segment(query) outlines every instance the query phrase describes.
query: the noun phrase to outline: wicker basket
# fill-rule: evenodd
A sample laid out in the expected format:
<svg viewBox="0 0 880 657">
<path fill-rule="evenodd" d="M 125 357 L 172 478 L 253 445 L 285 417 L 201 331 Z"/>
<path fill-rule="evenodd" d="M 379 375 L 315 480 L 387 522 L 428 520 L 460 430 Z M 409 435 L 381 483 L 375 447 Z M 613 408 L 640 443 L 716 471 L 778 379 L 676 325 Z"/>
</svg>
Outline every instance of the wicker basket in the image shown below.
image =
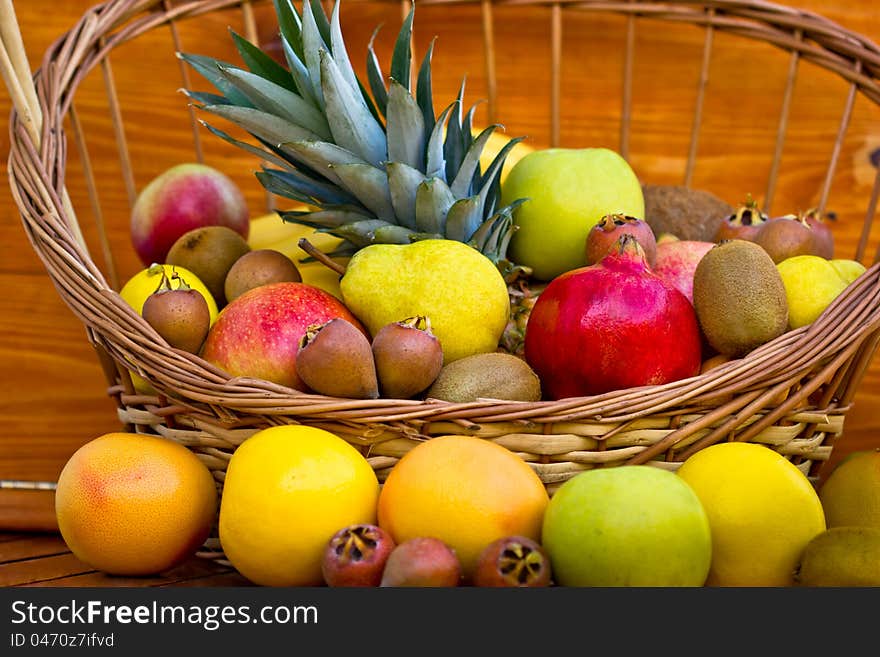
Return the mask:
<svg viewBox="0 0 880 657">
<path fill-rule="evenodd" d="M 161 435 L 187 445 L 211 469 L 221 489 L 227 464 L 235 448 L 261 427 L 296 422 L 325 428 L 341 436 L 364 452 L 381 481 L 394 464 L 417 443 L 444 434 L 472 434 L 498 443 L 530 463 L 550 491 L 579 472 L 596 467 L 647 462 L 673 471 L 694 452 L 719 441 L 749 441 L 771 446 L 814 479 L 831 452 L 880 337 L 880 265 L 874 264 L 810 326 L 790 331 L 744 357 L 696 377 L 664 385 L 619 391 L 592 397 L 528 403 L 487 400 L 470 403 L 387 399 L 356 401 L 304 394 L 260 380 L 232 379 L 198 357 L 171 349 L 119 296 L 83 131 L 73 103 L 79 84 L 94 67 L 103 68 L 124 181 L 131 197 L 134 179 L 109 59 L 114 50 L 152 30 L 169 29 L 179 50 L 178 24 L 222 10 L 243 20 L 246 34 L 256 41 L 255 11 L 262 3 L 243 0 L 211 0 L 170 3 L 157 0 L 112 0 L 91 10 L 48 50 L 35 78 L 42 126 L 20 111 L 12 115 L 9 167 L 12 190 L 29 239 L 61 296 L 83 324 L 105 370 L 121 421 L 128 430 Z M 631 131 L 639 116 L 632 110 L 637 28 L 644 22 L 689 24 L 704 35 L 692 115 L 683 121 L 690 134 L 684 184 L 692 185 L 714 36 L 723 33 L 778 47 L 790 57 L 779 117 L 772 117 L 776 151 L 768 147 L 765 206 L 773 195 L 780 172 L 789 112 L 800 60 L 838 77 L 849 89 L 818 197 L 819 209 L 827 208 L 834 174 L 857 96 L 880 105 L 880 47 L 819 16 L 758 0 L 711 0 L 704 2 L 485 0 L 421 0 L 423 4 L 467 4 L 482 17 L 483 47 L 475 47 L 474 58 L 484 68 L 490 121 L 500 102 L 494 27 L 504 11 L 527 5 L 545 5 L 550 26 L 549 143 L 562 143 L 562 31 L 565 15 L 614 16 L 624 25 L 619 52 L 624 71 L 619 115 L 613 117 L 620 152 L 630 155 Z M 88 184 L 92 208 L 74 208 L 64 186 L 67 149 L 66 120 L 73 129 Z M 75 216 L 92 214 L 97 220 L 105 267 L 94 264 Z M 880 186 L 880 176 L 873 183 L 855 259 L 863 261 Z M 129 373 L 131 367 L 161 391 L 157 396 L 137 394 Z M 222 558 L 217 541 L 211 538 L 203 556 Z M 182 124 L 192 118 L 180 111 Z M 347 12 L 359 4 L 349 0 Z"/>
</svg>

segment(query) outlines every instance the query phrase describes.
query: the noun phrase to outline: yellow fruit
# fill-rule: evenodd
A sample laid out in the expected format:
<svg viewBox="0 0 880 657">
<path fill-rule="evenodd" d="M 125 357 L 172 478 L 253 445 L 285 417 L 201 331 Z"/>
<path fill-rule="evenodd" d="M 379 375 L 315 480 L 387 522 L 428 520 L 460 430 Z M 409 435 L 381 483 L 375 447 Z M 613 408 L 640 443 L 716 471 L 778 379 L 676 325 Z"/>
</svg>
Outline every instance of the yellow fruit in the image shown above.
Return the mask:
<svg viewBox="0 0 880 657">
<path fill-rule="evenodd" d="M 829 260 L 816 255 L 801 255 L 788 258 L 778 263 L 777 268 L 783 280 L 789 307 L 789 328 L 794 329 L 811 324 L 846 287 L 848 283 Z"/>
<path fill-rule="evenodd" d="M 257 217 L 251 219 L 248 243 L 252 250 L 271 249 L 281 252 L 290 258 L 296 265 L 304 282 L 320 288 L 341 299 L 341 293 L 339 287 L 339 274 L 318 261 L 302 262 L 308 255 L 298 244 L 299 240 L 304 237 L 322 252 L 331 252 L 343 241 L 329 234 L 315 232 L 313 228 L 283 221 L 278 214 L 273 213 Z M 335 261 L 344 266 L 347 262 L 347 258 L 339 258 Z M 307 209 L 303 206 L 295 209 Z"/>
<path fill-rule="evenodd" d="M 848 284 L 853 282 L 866 271 L 866 267 L 861 263 L 855 260 L 847 259 L 833 259 L 829 261 L 838 273 Z"/>
<path fill-rule="evenodd" d="M 531 467 L 515 454 L 497 444 L 477 437 L 449 435 L 433 438 L 419 444 L 404 455 L 389 473 L 379 497 L 378 512 L 379 525 L 391 534 L 397 544 L 418 536 L 435 536 L 453 548 L 460 560 L 465 578 L 471 575 L 481 551 L 495 539 L 518 534 L 539 541 L 544 512 L 549 501 L 549 495 L 540 479 Z"/>
<path fill-rule="evenodd" d="M 373 468 L 354 447 L 333 433 L 313 427 L 291 425 L 268 428 L 255 433 L 237 448 L 228 464 L 219 514 L 219 537 L 226 556 L 237 570 L 255 584 L 267 586 L 309 586 L 322 584 L 321 562 L 323 550 L 334 533 L 349 524 L 375 523 L 379 484 Z"/>
<path fill-rule="evenodd" d="M 55 512 L 60 532 L 71 551 L 81 560 L 99 570 L 116 575 L 148 575 L 163 572 L 193 555 L 208 536 L 217 511 L 217 490 L 211 473 L 192 451 L 168 439 L 141 434 L 114 432 L 95 438 L 78 449 L 66 463 L 58 479 L 55 497 Z"/>
<path fill-rule="evenodd" d="M 880 528 L 880 450 L 854 452 L 841 461 L 829 475 L 818 491 L 824 510 L 828 527 L 847 526 L 868 526 Z"/>
<path fill-rule="evenodd" d="M 729 442 L 716 444 L 699 451 L 685 461 L 677 472 L 694 489 L 708 514 L 711 529 L 713 555 L 707 586 L 790 586 L 794 584 L 793 575 L 802 552 L 811 539 L 826 529 L 824 514 L 818 495 L 807 477 L 792 463 L 770 448 L 754 443 Z"/>
<path fill-rule="evenodd" d="M 141 315 L 144 302 L 160 286 L 162 270 L 157 263 L 134 274 L 123 286 L 119 293 L 124 300 Z M 212 326 L 218 315 L 218 307 L 215 299 L 203 282 L 193 272 L 183 267 L 164 264 L 161 265 L 169 279 L 176 271 L 188 285 L 202 294 L 208 305 Z M 150 383 L 135 372 L 131 371 L 132 382 L 136 390 L 142 394 L 155 395 L 156 391 Z M 171 280 L 172 287 L 176 287 L 177 283 Z"/>
</svg>

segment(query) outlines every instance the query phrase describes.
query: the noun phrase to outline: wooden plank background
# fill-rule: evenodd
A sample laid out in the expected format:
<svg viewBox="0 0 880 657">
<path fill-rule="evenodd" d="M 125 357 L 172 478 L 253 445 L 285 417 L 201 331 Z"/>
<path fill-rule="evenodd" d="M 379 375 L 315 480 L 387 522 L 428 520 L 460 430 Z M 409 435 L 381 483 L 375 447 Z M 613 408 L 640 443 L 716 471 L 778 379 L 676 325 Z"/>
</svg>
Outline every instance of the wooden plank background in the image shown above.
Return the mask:
<svg viewBox="0 0 880 657">
<path fill-rule="evenodd" d="M 102 372 L 81 326 L 58 295 L 24 233 L 9 189 L 0 190 L 0 242 L 6 251 L 0 261 L 0 479 L 54 480 L 69 455 L 83 442 L 120 427 Z M 763 199 L 789 60 L 786 52 L 726 34 L 716 34 L 693 186 L 712 191 L 735 205 L 749 193 Z M 694 27 L 638 21 L 630 162 L 643 181 L 677 183 L 683 181 L 704 33 Z M 170 165 L 193 159 L 193 141 L 170 31 L 160 28 L 118 48 L 111 59 L 138 189 Z M 624 18 L 566 11 L 563 22 L 562 109 L 561 146 L 618 146 Z M 511 136 L 524 135 L 535 148 L 550 146 L 550 9 L 546 7 L 495 7 L 499 99 L 495 115 Z M 774 215 L 815 205 L 849 89 L 836 77 L 803 62 L 795 91 Z M 416 11 L 415 48 L 419 60 L 434 36 L 434 102 L 440 110 L 453 98 L 465 74 L 467 104 L 486 98 L 479 5 L 455 7 L 423 6 Z M 141 267 L 128 240 L 129 199 L 121 172 L 100 68 L 86 76 L 75 98 L 98 182 L 98 190 L 120 278 L 124 280 Z M 832 186 L 829 207 L 840 217 L 833 226 L 840 256 L 853 257 L 875 174 L 868 155 L 880 145 L 879 108 L 859 98 Z M 374 27 L 382 23 L 375 47 L 386 72 L 401 14 L 399 3 L 349 0 L 343 6 L 342 21 L 353 63 L 362 70 L 366 47 Z M 29 1 L 15 3 L 32 67 L 39 67 L 45 49 L 93 4 L 91 0 Z M 857 396 L 832 463 L 851 450 L 880 446 L 880 359 L 875 359 Z M 239 12 L 206 16 L 179 26 L 184 50 L 237 61 L 227 29 L 244 30 Z M 265 194 L 253 178 L 256 162 L 202 130 L 200 134 L 206 161 L 228 173 L 242 186 L 254 216 L 265 212 Z M 880 39 L 880 18 L 873 0 L 807 0 L 782 3 L 816 12 L 875 40 Z M 15 528 L 52 524 L 45 512 L 51 494 L 0 491 L 0 525 Z M 103 266 L 77 149 L 71 135 L 66 182 L 97 264 Z M 268 44 L 276 29 L 269 2 L 256 7 L 259 39 Z M 4 87 L 0 92 L 0 119 L 6 124 L 11 106 Z M 484 125 L 489 120 L 485 103 L 478 105 L 474 121 Z M 873 258 L 879 240 L 874 230 L 869 241 L 865 262 Z M 8 130 L 1 130 L 0 146 L 8 154 Z"/>
</svg>

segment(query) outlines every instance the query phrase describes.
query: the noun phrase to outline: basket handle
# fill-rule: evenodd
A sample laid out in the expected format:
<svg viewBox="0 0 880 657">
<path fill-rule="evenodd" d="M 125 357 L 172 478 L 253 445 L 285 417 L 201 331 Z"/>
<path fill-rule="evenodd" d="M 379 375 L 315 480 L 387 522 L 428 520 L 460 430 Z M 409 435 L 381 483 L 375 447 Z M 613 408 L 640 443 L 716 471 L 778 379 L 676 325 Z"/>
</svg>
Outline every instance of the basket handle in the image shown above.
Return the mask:
<svg viewBox="0 0 880 657">
<path fill-rule="evenodd" d="M 28 62 L 25 48 L 12 0 L 0 0 L 0 37 L 2 37 L 2 48 L 0 48 L 0 68 L 16 112 L 21 116 L 23 125 L 38 152 L 42 143 L 43 118 Z M 71 221 L 71 227 L 77 242 L 86 253 L 89 253 L 65 186 L 61 190 L 61 199 L 65 210 Z"/>
</svg>

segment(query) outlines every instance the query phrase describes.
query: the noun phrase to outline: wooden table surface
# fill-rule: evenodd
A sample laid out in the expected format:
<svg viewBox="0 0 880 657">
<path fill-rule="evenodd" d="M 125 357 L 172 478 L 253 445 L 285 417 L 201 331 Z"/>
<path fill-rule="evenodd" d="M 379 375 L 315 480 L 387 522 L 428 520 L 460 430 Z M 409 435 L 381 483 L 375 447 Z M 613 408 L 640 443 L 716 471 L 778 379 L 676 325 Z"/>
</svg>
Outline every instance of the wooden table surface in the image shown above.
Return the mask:
<svg viewBox="0 0 880 657">
<path fill-rule="evenodd" d="M 25 235 L 9 189 L 0 192 L 0 336 L 0 480 L 55 481 L 67 458 L 79 445 L 120 427 L 103 373 L 79 323 L 60 298 Z M 185 99 L 174 90 L 181 86 L 167 31 L 141 40 L 142 46 L 124 45 L 113 61 L 116 88 L 129 109 L 124 116 L 138 189 L 166 167 L 192 158 L 192 145 L 168 127 L 186 114 Z M 718 56 L 713 73 L 717 89 L 735 86 L 735 95 L 723 95 L 706 106 L 720 121 L 707 127 L 700 147 L 707 157 L 694 179 L 695 186 L 708 188 L 734 203 L 743 198 L 743 191 L 764 189 L 756 180 L 772 151 L 772 134 L 759 125 L 729 136 L 722 114 L 750 108 L 775 117 L 788 60 L 780 55 L 778 69 L 752 70 L 735 55 Z M 496 113 L 511 134 L 528 134 L 534 147 L 550 145 L 550 133 L 544 117 L 548 103 L 547 55 L 523 47 L 532 39 L 546 41 L 550 23 L 547 8 L 496 9 L 501 25 L 497 55 L 502 71 Z M 75 560 L 53 534 L 22 535 L 26 531 L 55 529 L 51 491 L 0 490 L 0 529 L 14 532 L 0 536 L 0 585 L 44 581 L 81 583 L 105 581 Z M 793 118 L 785 161 L 805 164 L 780 179 L 776 204 L 803 207 L 813 200 L 823 169 L 810 163 L 817 149 L 828 155 L 847 90 L 818 74 L 794 97 L 799 119 Z M 84 80 L 76 101 L 87 136 L 117 269 L 122 280 L 140 268 L 127 237 L 129 198 L 123 185 L 100 70 Z M 451 10 L 426 6 L 416 14 L 416 49 L 419 54 L 435 34 L 434 81 L 436 103 L 454 97 L 463 71 L 468 73 L 468 96 L 473 103 L 486 95 L 482 69 L 467 56 L 480 46 L 479 6 Z M 843 220 L 834 225 L 839 254 L 854 254 L 864 210 L 849 200 L 870 191 L 874 173 L 866 154 L 880 146 L 880 123 L 877 108 L 858 103 L 850 125 L 850 139 L 842 151 L 832 199 Z M 633 138 L 632 162 L 639 175 L 649 182 L 679 182 L 683 168 L 690 120 L 675 113 L 690 106 L 660 108 L 661 113 L 639 122 L 640 138 Z M 577 54 L 565 64 L 594 66 L 597 91 L 563 87 L 583 101 L 565 105 L 562 145 L 615 145 L 618 131 L 597 128 L 609 98 L 619 96 L 617 64 L 609 74 L 595 54 Z M 93 4 L 90 0 L 15 2 L 30 61 L 36 69 L 46 48 Z M 880 359 L 875 359 L 865 377 L 827 470 L 851 451 L 880 447 Z M 399 5 L 350 2 L 343 11 L 343 25 L 352 52 L 363 53 L 373 27 L 383 21 L 387 24 L 376 50 L 385 63 L 401 16 Z M 874 0 L 804 0 L 790 5 L 812 10 L 872 39 L 880 39 L 880 18 Z M 251 164 L 209 135 L 202 137 L 206 161 L 224 169 L 240 182 L 255 216 L 265 211 L 265 194 L 254 184 Z M 226 46 L 228 17 L 206 17 L 183 33 L 186 50 L 234 57 Z M 596 30 L 566 14 L 566 48 L 580 48 L 620 32 L 620 22 Z M 677 40 L 691 45 L 698 62 L 702 33 L 670 30 L 639 32 L 658 53 Z M 196 562 L 149 584 L 222 582 L 228 573 L 209 573 Z M 82 167 L 71 142 L 67 185 L 76 208 L 89 208 Z M 649 84 L 657 75 L 649 68 L 634 79 L 642 101 L 650 104 L 665 92 Z M 11 104 L 4 88 L 0 90 L 0 121 L 7 122 Z M 270 35 L 273 26 L 265 11 L 257 10 L 261 34 Z M 0 130 L 0 151 L 9 152 L 8 130 Z M 95 231 L 84 210 L 86 236 L 94 245 Z M 692 78 L 699 68 L 685 61 L 677 63 Z M 873 234 L 866 253 L 870 259 L 878 245 Z M 480 106 L 475 121 L 486 122 L 485 106 Z"/>
</svg>

